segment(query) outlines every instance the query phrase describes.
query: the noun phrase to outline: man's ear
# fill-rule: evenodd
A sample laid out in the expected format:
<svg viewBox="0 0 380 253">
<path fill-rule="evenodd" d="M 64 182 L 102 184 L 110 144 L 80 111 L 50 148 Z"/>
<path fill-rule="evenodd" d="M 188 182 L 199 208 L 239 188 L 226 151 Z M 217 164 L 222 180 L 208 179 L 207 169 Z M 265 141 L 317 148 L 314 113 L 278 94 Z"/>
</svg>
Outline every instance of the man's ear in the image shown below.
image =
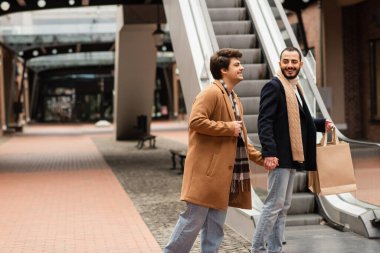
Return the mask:
<svg viewBox="0 0 380 253">
<path fill-rule="evenodd" d="M 225 74 L 229 71 L 225 68 L 222 68 L 221 71 L 221 73 Z"/>
</svg>

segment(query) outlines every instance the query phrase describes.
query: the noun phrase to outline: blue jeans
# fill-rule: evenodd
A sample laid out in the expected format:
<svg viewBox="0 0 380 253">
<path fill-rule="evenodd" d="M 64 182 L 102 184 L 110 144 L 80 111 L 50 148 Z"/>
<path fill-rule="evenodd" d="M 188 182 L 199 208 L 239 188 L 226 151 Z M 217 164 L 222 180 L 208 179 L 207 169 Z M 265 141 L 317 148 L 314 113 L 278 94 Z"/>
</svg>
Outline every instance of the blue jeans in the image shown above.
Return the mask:
<svg viewBox="0 0 380 253">
<path fill-rule="evenodd" d="M 253 237 L 252 248 L 253 253 L 266 253 L 266 245 L 267 245 L 269 253 L 278 253 L 282 252 L 282 240 L 285 228 L 286 215 L 291 203 L 294 181 L 296 170 L 292 169 L 277 168 L 268 172 L 268 194 L 263 207 L 262 212 Z"/>
<path fill-rule="evenodd" d="M 201 253 L 217 253 L 224 236 L 223 227 L 226 217 L 226 211 L 209 208 L 187 202 L 187 207 L 185 211 L 181 213 L 170 240 L 164 249 L 163 253 L 189 253 L 201 229 Z"/>
</svg>

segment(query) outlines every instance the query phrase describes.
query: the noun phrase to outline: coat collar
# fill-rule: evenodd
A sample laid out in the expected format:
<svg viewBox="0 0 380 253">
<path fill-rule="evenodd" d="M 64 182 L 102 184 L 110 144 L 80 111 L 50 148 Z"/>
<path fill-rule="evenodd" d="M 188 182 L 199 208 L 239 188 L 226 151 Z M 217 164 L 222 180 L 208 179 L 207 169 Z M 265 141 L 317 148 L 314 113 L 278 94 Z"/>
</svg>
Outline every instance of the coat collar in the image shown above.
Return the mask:
<svg viewBox="0 0 380 253">
<path fill-rule="evenodd" d="M 215 85 L 222 91 L 223 95 L 223 97 L 225 101 L 230 117 L 232 121 L 236 121 L 235 116 L 231 102 L 231 101 L 228 94 L 225 89 L 223 85 L 222 85 L 220 81 L 216 80 L 214 80 L 213 83 Z M 235 99 L 237 98 L 235 97 L 234 97 Z"/>
</svg>

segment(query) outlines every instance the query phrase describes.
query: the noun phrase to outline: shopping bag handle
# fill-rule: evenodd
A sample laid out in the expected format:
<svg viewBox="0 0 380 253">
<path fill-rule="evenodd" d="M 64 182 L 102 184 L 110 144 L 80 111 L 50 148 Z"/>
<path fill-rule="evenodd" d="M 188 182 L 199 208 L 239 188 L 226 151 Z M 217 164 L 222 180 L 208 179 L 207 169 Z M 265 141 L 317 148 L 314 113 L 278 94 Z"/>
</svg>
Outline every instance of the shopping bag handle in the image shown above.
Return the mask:
<svg viewBox="0 0 380 253">
<path fill-rule="evenodd" d="M 329 131 L 325 131 L 325 133 L 323 135 L 322 139 L 320 141 L 319 145 L 324 146 L 325 146 L 329 143 L 329 144 L 333 144 L 334 145 L 339 144 L 339 140 L 336 134 L 336 131 L 334 126 L 332 127 L 331 127 Z M 328 142 L 328 132 L 330 132 L 332 133 L 332 137 L 331 141 L 332 142 Z"/>
</svg>

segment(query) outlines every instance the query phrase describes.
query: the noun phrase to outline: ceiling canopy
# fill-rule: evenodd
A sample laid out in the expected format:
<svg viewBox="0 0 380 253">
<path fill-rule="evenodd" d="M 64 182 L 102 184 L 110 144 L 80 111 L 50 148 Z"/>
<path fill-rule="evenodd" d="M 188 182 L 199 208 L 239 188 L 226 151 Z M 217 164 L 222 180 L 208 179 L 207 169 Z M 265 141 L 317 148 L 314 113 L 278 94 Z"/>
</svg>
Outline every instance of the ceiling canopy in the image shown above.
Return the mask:
<svg viewBox="0 0 380 253">
<path fill-rule="evenodd" d="M 80 7 L 90 6 L 109 5 L 114 5 L 118 4 L 125 5 L 130 5 L 153 4 L 162 4 L 162 0 L 32 0 L 3 0 L 0 4 L 0 16 L 12 13 L 18 12 L 38 10 L 59 8 Z"/>
</svg>

